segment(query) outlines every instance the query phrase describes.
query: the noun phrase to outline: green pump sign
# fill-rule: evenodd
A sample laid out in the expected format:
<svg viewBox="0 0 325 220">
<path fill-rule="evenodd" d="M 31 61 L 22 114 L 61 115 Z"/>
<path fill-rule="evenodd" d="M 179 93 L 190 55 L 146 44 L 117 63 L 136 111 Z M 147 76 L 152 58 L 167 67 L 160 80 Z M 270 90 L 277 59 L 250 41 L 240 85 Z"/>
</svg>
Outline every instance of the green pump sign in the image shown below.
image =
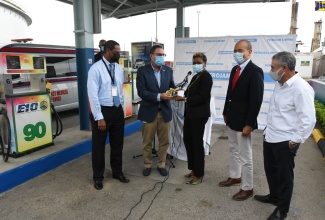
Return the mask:
<svg viewBox="0 0 325 220">
<path fill-rule="evenodd" d="M 28 124 L 23 128 L 23 132 L 25 136 L 24 139 L 27 141 L 32 141 L 36 138 L 43 138 L 45 136 L 46 132 L 46 126 L 44 122 L 39 122 L 34 125 L 32 124 Z"/>
<path fill-rule="evenodd" d="M 53 143 L 52 124 L 52 118 L 50 106 L 50 98 L 49 94 L 41 94 L 37 95 L 32 95 L 21 97 L 17 97 L 13 98 L 14 112 L 14 120 L 16 137 L 16 141 L 17 145 L 16 150 L 18 153 L 26 151 L 52 143 Z"/>
</svg>

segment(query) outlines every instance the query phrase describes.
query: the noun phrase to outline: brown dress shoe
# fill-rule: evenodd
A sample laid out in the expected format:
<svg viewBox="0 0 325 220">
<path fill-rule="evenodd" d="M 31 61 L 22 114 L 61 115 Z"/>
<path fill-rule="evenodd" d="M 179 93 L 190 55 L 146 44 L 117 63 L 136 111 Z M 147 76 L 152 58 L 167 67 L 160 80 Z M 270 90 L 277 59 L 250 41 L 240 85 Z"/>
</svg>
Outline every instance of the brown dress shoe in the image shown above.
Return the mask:
<svg viewBox="0 0 325 220">
<path fill-rule="evenodd" d="M 253 189 L 249 190 L 242 190 L 242 189 L 232 197 L 233 199 L 234 200 L 239 201 L 243 201 L 253 196 Z"/>
<path fill-rule="evenodd" d="M 229 187 L 233 185 L 240 185 L 241 181 L 241 178 L 231 178 L 229 177 L 228 179 L 219 183 L 219 186 L 222 187 Z"/>
</svg>

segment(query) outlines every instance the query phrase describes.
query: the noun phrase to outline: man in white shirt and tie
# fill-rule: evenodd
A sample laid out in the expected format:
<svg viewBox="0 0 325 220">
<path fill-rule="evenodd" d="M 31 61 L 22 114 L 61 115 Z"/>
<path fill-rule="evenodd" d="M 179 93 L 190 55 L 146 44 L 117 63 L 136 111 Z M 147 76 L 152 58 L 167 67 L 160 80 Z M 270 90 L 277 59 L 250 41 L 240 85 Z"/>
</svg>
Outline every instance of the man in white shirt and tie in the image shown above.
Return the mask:
<svg viewBox="0 0 325 220">
<path fill-rule="evenodd" d="M 263 153 L 264 157 L 264 167 L 269 187 L 269 195 L 255 195 L 255 199 L 264 203 L 270 203 L 277 206 L 273 213 L 269 216 L 268 220 L 276 220 L 285 219 L 289 210 L 293 190 L 294 174 L 293 170 L 295 166 L 294 159 L 299 147 L 310 135 L 315 125 L 316 121 L 314 103 L 314 91 L 310 85 L 295 72 L 296 59 L 294 55 L 288 52 L 281 52 L 274 55 L 272 58 L 270 77 L 276 81 L 274 92 L 270 100 L 269 110 L 268 114 L 267 125 L 264 131 Z"/>
<path fill-rule="evenodd" d="M 97 62 L 92 65 L 88 73 L 88 80 L 87 84 L 89 101 L 91 110 L 90 116 L 92 128 L 92 160 L 94 187 L 98 190 L 103 189 L 103 183 L 105 167 L 105 146 L 107 135 L 109 132 L 110 145 L 111 149 L 110 154 L 110 163 L 113 177 L 124 183 L 128 183 L 129 179 L 125 177 L 122 171 L 122 155 L 124 135 L 124 119 L 122 86 L 124 81 L 124 75 L 122 67 L 118 63 L 120 55 L 120 46 L 116 41 L 110 40 L 105 43 L 103 57 Z"/>
</svg>

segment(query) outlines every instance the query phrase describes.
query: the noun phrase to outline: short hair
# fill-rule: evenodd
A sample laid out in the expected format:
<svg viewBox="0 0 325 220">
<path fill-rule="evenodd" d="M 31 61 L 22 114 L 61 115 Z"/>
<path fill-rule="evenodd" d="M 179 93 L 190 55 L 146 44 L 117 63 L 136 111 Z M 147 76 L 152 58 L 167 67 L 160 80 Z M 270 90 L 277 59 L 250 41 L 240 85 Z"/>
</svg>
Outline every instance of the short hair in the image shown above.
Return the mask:
<svg viewBox="0 0 325 220">
<path fill-rule="evenodd" d="M 272 57 L 272 60 L 278 60 L 280 66 L 287 65 L 290 71 L 291 70 L 295 70 L 296 63 L 296 59 L 294 55 L 292 53 L 285 51 L 283 51 L 276 54 Z"/>
<path fill-rule="evenodd" d="M 158 44 L 153 46 L 152 46 L 150 50 L 150 54 L 154 54 L 154 53 L 157 48 L 160 48 L 165 49 L 162 47 L 163 46 Z"/>
<path fill-rule="evenodd" d="M 191 59 L 193 59 L 197 57 L 201 58 L 204 62 L 205 63 L 207 63 L 207 59 L 206 55 L 201 52 L 196 52 L 193 56 L 193 58 Z"/>
<path fill-rule="evenodd" d="M 106 40 L 102 39 L 99 41 L 99 46 L 103 46 L 106 42 Z"/>
<path fill-rule="evenodd" d="M 117 41 L 112 40 L 108 40 L 105 44 L 104 47 L 106 52 L 107 49 L 112 50 L 114 49 L 117 44 L 119 47 L 119 43 L 115 42 Z"/>
<path fill-rule="evenodd" d="M 242 42 L 246 42 L 247 46 L 247 50 L 252 50 L 252 45 L 250 41 L 248 40 L 244 39 L 239 41 L 236 43 Z"/>
</svg>

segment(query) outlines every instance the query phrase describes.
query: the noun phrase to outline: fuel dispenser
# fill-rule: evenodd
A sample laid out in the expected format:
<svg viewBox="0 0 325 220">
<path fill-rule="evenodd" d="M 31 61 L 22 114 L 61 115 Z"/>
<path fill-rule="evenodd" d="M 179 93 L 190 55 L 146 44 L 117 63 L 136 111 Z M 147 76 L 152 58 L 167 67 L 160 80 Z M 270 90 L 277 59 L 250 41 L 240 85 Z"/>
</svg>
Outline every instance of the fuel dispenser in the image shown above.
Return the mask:
<svg viewBox="0 0 325 220">
<path fill-rule="evenodd" d="M 46 60 L 45 56 L 34 54 L 8 53 L 0 53 L 0 98 L 5 100 L 4 109 L 5 107 L 10 124 L 10 129 L 11 139 L 9 143 L 4 143 L 11 146 L 10 155 L 14 157 L 32 150 L 46 146 L 53 145 L 52 124 L 51 103 L 50 94 L 47 90 L 45 77 L 46 69 Z M 13 81 L 15 74 L 29 74 L 30 84 L 24 91 L 20 91 L 14 90 Z M 5 130 L 4 126 L 1 126 L 0 130 Z"/>
</svg>

